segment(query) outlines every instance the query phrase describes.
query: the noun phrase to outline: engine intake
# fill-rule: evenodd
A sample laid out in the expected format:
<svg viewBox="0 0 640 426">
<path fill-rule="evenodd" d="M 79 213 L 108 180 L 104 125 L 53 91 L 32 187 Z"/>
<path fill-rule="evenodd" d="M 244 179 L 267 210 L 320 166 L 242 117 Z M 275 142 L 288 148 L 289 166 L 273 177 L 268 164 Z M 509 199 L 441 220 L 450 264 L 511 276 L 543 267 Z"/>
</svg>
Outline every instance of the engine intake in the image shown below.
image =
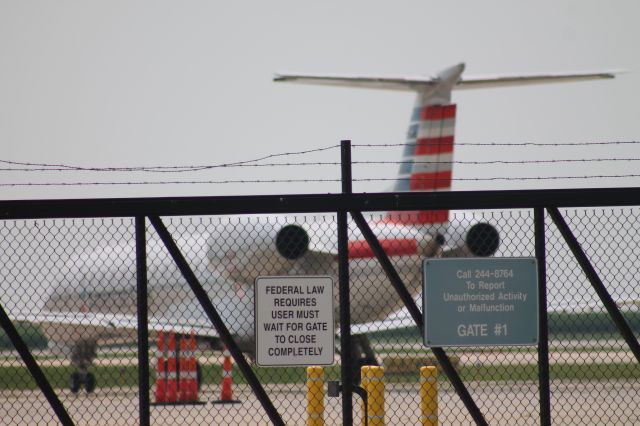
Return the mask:
<svg viewBox="0 0 640 426">
<path fill-rule="evenodd" d="M 297 225 L 287 225 L 280 230 L 277 234 L 275 243 L 278 253 L 283 257 L 290 260 L 298 259 L 308 251 L 310 239 L 306 231 L 301 227 Z"/>
<path fill-rule="evenodd" d="M 475 256 L 482 257 L 487 257 L 493 255 L 498 249 L 500 242 L 499 234 L 495 227 L 487 223 L 477 223 L 468 230 L 466 237 L 466 244 L 468 248 Z"/>
</svg>

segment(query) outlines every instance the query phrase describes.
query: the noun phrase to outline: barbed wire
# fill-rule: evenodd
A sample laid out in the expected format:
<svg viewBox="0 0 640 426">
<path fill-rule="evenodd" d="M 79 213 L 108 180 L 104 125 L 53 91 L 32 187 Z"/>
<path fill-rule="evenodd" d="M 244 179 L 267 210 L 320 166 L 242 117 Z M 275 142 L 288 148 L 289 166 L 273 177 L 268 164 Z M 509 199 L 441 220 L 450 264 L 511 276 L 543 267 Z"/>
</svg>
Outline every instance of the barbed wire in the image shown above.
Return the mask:
<svg viewBox="0 0 640 426">
<path fill-rule="evenodd" d="M 178 173 L 209 170 L 217 168 L 266 167 L 281 167 L 302 166 L 306 167 L 315 166 L 340 166 L 341 162 L 298 162 L 294 163 L 289 162 L 283 163 L 243 164 L 228 164 L 201 166 L 173 166 L 174 170 L 162 170 L 155 168 L 112 168 L 114 167 L 102 168 L 97 167 L 89 168 L 57 168 L 52 166 L 51 168 L 44 167 L 32 168 L 0 168 L 0 172 L 46 172 L 50 171 L 63 172 L 71 171 L 106 172 L 129 172 Z M 498 164 L 509 165 L 544 164 L 567 163 L 587 163 L 610 162 L 635 162 L 640 161 L 640 158 L 608 158 L 574 159 L 528 160 L 496 160 L 474 161 L 455 160 L 447 161 L 352 161 L 351 165 L 380 165 L 389 164 L 393 165 L 408 164 L 447 164 L 470 165 L 494 165 Z"/>
<path fill-rule="evenodd" d="M 264 179 L 218 180 L 164 181 L 137 181 L 115 182 L 50 182 L 0 183 L 0 187 L 55 186 L 105 186 L 128 185 L 170 185 L 193 184 L 241 184 L 292 183 L 323 183 L 327 182 L 334 183 L 341 182 L 341 179 L 327 178 L 318 178 L 314 179 Z M 571 176 L 547 176 L 525 177 L 508 177 L 504 176 L 500 177 L 456 178 L 450 179 L 453 181 L 479 182 L 486 181 L 531 181 L 536 180 L 540 181 L 557 180 L 579 180 L 613 178 L 639 178 L 640 174 L 624 174 L 622 175 L 593 175 Z M 442 182 L 442 179 L 398 178 L 353 178 L 352 182 L 389 182 L 400 181 L 423 182 Z"/>
<path fill-rule="evenodd" d="M 301 151 L 287 152 L 268 155 L 254 159 L 228 163 L 223 163 L 215 165 L 199 165 L 177 166 L 141 166 L 119 167 L 90 167 L 61 164 L 54 164 L 12 161 L 8 160 L 0 160 L 0 163 L 21 166 L 27 166 L 30 168 L 22 169 L 13 168 L 7 169 L 0 169 L 0 171 L 10 171 L 14 170 L 19 171 L 89 171 L 108 172 L 112 171 L 119 172 L 147 171 L 164 172 L 178 171 L 183 172 L 197 171 L 217 168 L 232 167 L 236 167 L 283 156 L 301 155 L 320 152 L 332 149 L 336 149 L 340 145 L 333 145 L 324 147 Z"/>
<path fill-rule="evenodd" d="M 595 158 L 593 159 L 560 159 L 538 160 L 495 160 L 473 161 L 458 160 L 444 161 L 355 161 L 351 164 L 405 164 L 409 163 L 416 164 L 449 164 L 472 165 L 481 165 L 510 164 L 516 165 L 537 164 L 568 163 L 608 162 L 627 162 L 640 161 L 640 158 Z"/>
<path fill-rule="evenodd" d="M 139 172 L 172 173 L 201 171 L 219 168 L 248 167 L 301 166 L 324 165 L 339 165 L 339 162 L 323 162 L 271 163 L 255 164 L 261 161 L 279 157 L 310 154 L 339 148 L 339 144 L 330 146 L 300 151 L 287 152 L 272 154 L 249 160 L 209 165 L 185 165 L 181 166 L 171 165 L 136 166 L 119 167 L 113 166 L 83 166 L 63 164 L 54 164 L 5 160 L 0 159 L 0 163 L 22 167 L 0 168 L 2 172 L 18 171 L 23 172 L 40 171 L 79 171 L 102 172 Z M 536 164 L 572 162 L 603 162 L 626 161 L 640 161 L 640 158 L 590 158 L 588 159 L 562 159 L 540 160 L 506 160 L 466 161 L 454 160 L 447 162 L 432 161 L 416 162 L 422 164 L 459 164 L 470 165 L 493 164 Z M 603 141 L 601 142 L 555 143 L 537 143 L 533 142 L 511 143 L 490 142 L 486 143 L 464 142 L 457 142 L 455 146 L 502 146 L 519 147 L 524 146 L 541 147 L 574 146 L 572 147 L 590 146 L 640 144 L 638 141 Z M 392 144 L 351 144 L 355 148 L 363 147 L 370 148 L 384 148 L 420 145 L 417 143 L 396 143 Z M 355 161 L 351 164 L 401 164 L 405 161 Z"/>
<path fill-rule="evenodd" d="M 92 167 L 64 164 L 54 164 L 5 160 L 0 160 L 0 164 L 4 164 L 18 167 L 0 168 L 0 172 L 117 172 L 173 173 L 196 172 L 216 169 L 242 167 L 341 166 L 340 162 L 303 161 L 297 162 L 262 162 L 274 158 L 310 154 L 339 148 L 340 144 L 306 150 L 271 154 L 248 160 L 206 165 L 168 165 L 113 167 Z M 0 182 L 0 187 L 57 186 L 79 186 L 150 185 L 251 184 L 286 183 L 307 183 L 340 182 L 340 179 L 261 179 L 181 180 L 165 180 L 69 182 Z M 416 164 L 471 165 L 519 165 L 589 163 L 606 163 L 635 162 L 640 161 L 640 157 L 609 157 L 605 158 L 569 158 L 510 160 L 493 159 L 487 160 L 415 161 L 408 160 L 398 161 L 379 160 L 375 161 L 353 161 L 351 165 L 376 165 L 412 163 Z M 640 177 L 636 174 L 586 174 L 578 176 L 542 176 L 528 177 L 524 176 L 512 177 L 505 176 L 462 178 L 452 178 L 452 181 L 509 181 L 610 179 L 633 178 Z M 620 145 L 640 144 L 636 141 L 609 141 L 603 142 L 560 143 L 537 143 L 533 142 L 515 143 L 458 143 L 455 145 L 495 146 L 529 146 L 542 147 L 565 146 Z M 410 179 L 391 177 L 393 178 L 362 178 L 352 180 L 356 182 L 384 182 Z M 395 147 L 417 144 L 353 144 L 352 147 Z M 434 179 L 411 179 L 413 181 L 434 181 Z"/>
<path fill-rule="evenodd" d="M 455 146 L 499 146 L 520 147 L 524 146 L 537 147 L 548 147 L 569 146 L 573 147 L 588 146 L 615 145 L 640 144 L 638 141 L 602 141 L 600 142 L 578 142 L 574 143 L 570 142 L 545 143 L 527 142 L 519 142 L 514 143 L 510 142 L 488 142 L 484 143 L 480 142 L 455 142 Z M 358 147 L 379 148 L 405 146 L 428 145 L 423 143 L 410 143 L 379 144 L 351 144 L 352 147 Z"/>
</svg>

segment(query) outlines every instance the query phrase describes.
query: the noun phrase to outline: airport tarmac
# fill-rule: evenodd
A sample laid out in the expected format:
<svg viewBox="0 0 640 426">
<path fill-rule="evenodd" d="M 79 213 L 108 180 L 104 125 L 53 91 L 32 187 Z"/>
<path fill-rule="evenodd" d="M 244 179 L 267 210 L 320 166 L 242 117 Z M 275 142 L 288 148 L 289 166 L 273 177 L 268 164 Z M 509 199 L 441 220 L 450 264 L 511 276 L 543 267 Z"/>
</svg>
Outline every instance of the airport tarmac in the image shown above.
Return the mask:
<svg viewBox="0 0 640 426">
<path fill-rule="evenodd" d="M 636 407 L 640 406 L 640 383 L 631 380 L 589 381 L 556 380 L 551 382 L 552 414 L 553 424 L 562 425 L 605 424 L 628 425 L 640 424 L 640 416 Z M 151 407 L 151 425 L 211 424 L 232 425 L 266 425 L 271 424 L 265 411 L 246 385 L 234 385 L 234 395 L 242 403 L 230 405 L 214 405 L 209 402 L 218 398 L 219 386 L 205 386 L 200 399 L 209 403 L 201 405 Z M 472 381 L 465 383 L 490 425 L 539 425 L 538 389 L 537 382 Z M 82 393 L 75 395 L 66 389 L 58 390 L 58 394 L 76 425 L 139 425 L 138 397 L 136 388 L 116 388 L 100 388 L 90 395 Z M 38 390 L 22 391 L 0 391 L 0 425 L 55 425 L 59 423 L 48 403 Z M 551 363 L 582 364 L 595 363 L 633 362 L 634 358 L 628 351 L 620 350 L 620 341 L 607 342 L 573 341 L 551 351 Z M 419 424 L 419 390 L 416 384 L 386 383 L 386 425 L 404 425 Z M 265 385 L 265 389 L 286 424 L 297 425 L 306 423 L 306 396 L 304 384 Z M 492 364 L 537 364 L 536 351 L 501 351 L 488 348 L 481 351 L 458 351 L 459 362 L 466 365 Z M 474 424 L 464 405 L 445 379 L 440 379 L 440 425 L 469 425 Z M 325 425 L 342 425 L 341 398 L 326 397 Z M 97 362 L 113 365 L 136 365 L 135 354 L 120 354 L 116 351 Z M 67 362 L 53 358 L 41 360 L 41 365 L 63 365 Z M 354 424 L 359 424 L 360 409 L 359 400 L 355 397 Z M 15 365 L 22 362 L 6 354 L 6 358 L 0 364 Z M 205 363 L 221 363 L 218 354 L 206 357 Z M 377 348 L 399 349 L 392 345 Z"/>
<path fill-rule="evenodd" d="M 591 382 L 567 382 L 551 382 L 553 425 L 615 424 L 620 425 L 640 424 L 640 415 L 637 409 L 640 403 L 640 384 L 629 381 Z M 234 386 L 234 396 L 242 403 L 220 405 L 211 403 L 217 396 L 218 389 L 211 387 L 201 392 L 201 400 L 210 401 L 203 405 L 169 406 L 155 406 L 150 408 L 152 425 L 197 425 L 201 424 L 238 425 L 267 425 L 271 424 L 264 410 L 247 386 Z M 490 425 L 539 425 L 537 383 L 468 382 L 468 388 Z M 114 426 L 139 424 L 138 401 L 136 390 L 132 388 L 99 389 L 92 395 L 74 395 L 64 389 L 58 394 L 76 425 Z M 58 420 L 40 391 L 2 391 L 0 395 L 0 424 L 10 426 L 37 425 L 58 425 Z M 419 394 L 417 386 L 387 384 L 385 391 L 386 425 L 408 425 L 419 424 Z M 287 425 L 306 424 L 306 395 L 304 385 L 267 385 L 266 391 Z M 439 393 L 440 425 L 473 425 L 472 421 L 458 396 L 445 384 Z M 341 398 L 327 398 L 325 400 L 325 425 L 342 425 Z M 360 424 L 360 406 L 357 397 L 354 406 L 354 424 Z"/>
</svg>

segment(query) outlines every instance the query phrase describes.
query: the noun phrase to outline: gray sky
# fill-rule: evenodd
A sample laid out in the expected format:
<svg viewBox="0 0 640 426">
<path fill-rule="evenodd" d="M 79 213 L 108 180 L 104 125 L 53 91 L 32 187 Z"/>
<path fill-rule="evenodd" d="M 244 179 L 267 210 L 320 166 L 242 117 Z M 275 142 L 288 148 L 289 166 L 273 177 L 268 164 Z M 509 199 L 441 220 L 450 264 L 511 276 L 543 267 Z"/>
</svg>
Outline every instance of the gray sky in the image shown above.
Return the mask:
<svg viewBox="0 0 640 426">
<path fill-rule="evenodd" d="M 629 0 L 607 2 L 579 0 L 526 2 L 498 1 L 429 2 L 425 1 L 271 1 L 267 2 L 155 1 L 0 1 L 0 136 L 4 149 L 0 159 L 7 161 L 104 167 L 218 164 L 337 145 L 341 139 L 351 139 L 354 144 L 402 144 L 413 102 L 412 94 L 280 84 L 271 81 L 277 71 L 378 74 L 433 74 L 460 61 L 467 64 L 465 75 L 623 69 L 631 71 L 612 81 L 517 88 L 454 92 L 454 101 L 458 104 L 457 143 L 640 141 L 636 100 L 640 91 L 640 57 L 638 53 L 640 2 Z M 340 183 L 304 183 L 114 186 L 0 187 L 0 199 L 339 192 Z M 259 180 L 340 178 L 338 166 L 316 167 L 271 167 L 227 169 L 189 174 L 150 175 L 143 174 L 0 172 L 0 184 L 22 183 L 175 180 Z M 640 157 L 637 145 L 556 148 L 474 147 L 459 145 L 454 155 L 457 161 L 581 158 Z M 455 165 L 453 178 L 608 175 L 638 174 L 640 162 L 592 162 L 575 165 L 477 166 Z M 616 179 L 521 181 L 454 181 L 454 190 L 568 187 L 638 186 L 640 178 Z M 401 147 L 383 148 L 354 148 L 354 161 L 399 161 Z M 394 178 L 397 164 L 354 166 L 354 178 Z M 275 161 L 339 161 L 338 149 L 320 153 L 271 159 Z M 371 192 L 385 190 L 387 182 L 356 182 L 353 190 Z"/>
</svg>

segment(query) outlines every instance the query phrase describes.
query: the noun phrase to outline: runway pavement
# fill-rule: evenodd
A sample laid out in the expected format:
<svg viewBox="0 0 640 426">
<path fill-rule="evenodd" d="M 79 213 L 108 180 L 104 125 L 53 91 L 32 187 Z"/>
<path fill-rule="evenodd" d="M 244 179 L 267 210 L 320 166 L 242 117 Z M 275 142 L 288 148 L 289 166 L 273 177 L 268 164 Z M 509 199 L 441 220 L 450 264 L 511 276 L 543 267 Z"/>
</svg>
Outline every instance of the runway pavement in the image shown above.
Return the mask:
<svg viewBox="0 0 640 426">
<path fill-rule="evenodd" d="M 552 419 L 554 425 L 614 424 L 619 425 L 640 425 L 640 383 L 632 380 L 585 381 L 551 380 Z M 219 386 L 206 386 L 201 393 L 201 400 L 208 403 L 204 405 L 151 407 L 151 425 L 209 424 L 232 425 L 271 425 L 265 410 L 246 385 L 234 385 L 234 396 L 243 402 L 232 405 L 215 405 L 210 402 L 218 398 Z M 465 382 L 474 400 L 490 425 L 539 425 L 538 382 L 472 381 Z M 66 389 L 57 389 L 58 394 L 76 425 L 97 425 L 114 426 L 139 424 L 138 394 L 136 388 L 99 388 L 91 396 L 82 392 L 76 396 Z M 0 391 L 0 426 L 59 425 L 52 409 L 39 390 L 17 391 Z M 577 340 L 551 350 L 551 363 L 601 364 L 635 362 L 632 353 L 621 349 L 619 340 L 602 341 L 595 345 L 591 342 Z M 386 425 L 406 425 L 419 424 L 419 391 L 417 383 L 391 383 L 391 377 L 386 386 Z M 306 392 L 304 383 L 280 385 L 264 385 L 269 397 L 287 425 L 306 424 Z M 537 355 L 534 350 L 512 351 L 493 351 L 488 348 L 481 351 L 459 351 L 459 360 L 462 365 L 496 364 L 500 365 L 537 364 Z M 462 402 L 445 379 L 441 377 L 439 397 L 440 425 L 473 425 L 472 420 Z M 325 400 L 325 425 L 342 425 L 341 398 L 327 398 Z M 98 363 L 125 365 L 136 365 L 135 354 L 110 353 L 109 357 L 99 359 Z M 21 365 L 21 360 L 6 354 L 0 365 Z M 47 357 L 40 365 L 65 365 L 66 361 Z M 359 424 L 360 408 L 359 400 L 355 397 L 354 408 L 355 424 Z M 221 363 L 219 353 L 200 360 L 209 363 Z M 402 351 L 408 347 L 385 346 L 377 349 Z"/>
<path fill-rule="evenodd" d="M 622 425 L 639 424 L 640 384 L 628 381 L 613 381 L 601 383 L 552 382 L 553 425 L 611 424 Z M 201 405 L 151 407 L 151 425 L 203 425 L 207 424 L 234 425 L 267 425 L 271 423 L 262 407 L 246 386 L 235 386 L 234 397 L 241 400 L 241 404 L 217 405 L 209 403 Z M 536 383 L 494 383 L 489 387 L 486 382 L 470 382 L 467 386 L 490 425 L 539 425 L 537 400 L 538 392 Z M 99 389 L 92 395 L 73 395 L 65 389 L 59 395 L 76 425 L 114 426 L 139 424 L 137 392 L 132 388 Z M 14 392 L 4 391 L 0 395 L 0 424 L 9 426 L 36 425 L 59 425 L 45 398 L 37 391 Z M 419 394 L 417 386 L 387 384 L 385 392 L 386 425 L 411 425 L 419 423 Z M 304 385 L 268 385 L 265 389 L 287 425 L 306 424 L 306 395 Z M 440 423 L 444 425 L 473 425 L 462 403 L 449 386 L 444 385 L 439 395 Z M 341 398 L 325 398 L 325 425 L 342 425 Z M 209 401 L 217 398 L 217 388 L 206 388 L 200 398 Z M 360 407 L 357 399 L 354 408 L 354 424 L 359 424 Z"/>
</svg>

